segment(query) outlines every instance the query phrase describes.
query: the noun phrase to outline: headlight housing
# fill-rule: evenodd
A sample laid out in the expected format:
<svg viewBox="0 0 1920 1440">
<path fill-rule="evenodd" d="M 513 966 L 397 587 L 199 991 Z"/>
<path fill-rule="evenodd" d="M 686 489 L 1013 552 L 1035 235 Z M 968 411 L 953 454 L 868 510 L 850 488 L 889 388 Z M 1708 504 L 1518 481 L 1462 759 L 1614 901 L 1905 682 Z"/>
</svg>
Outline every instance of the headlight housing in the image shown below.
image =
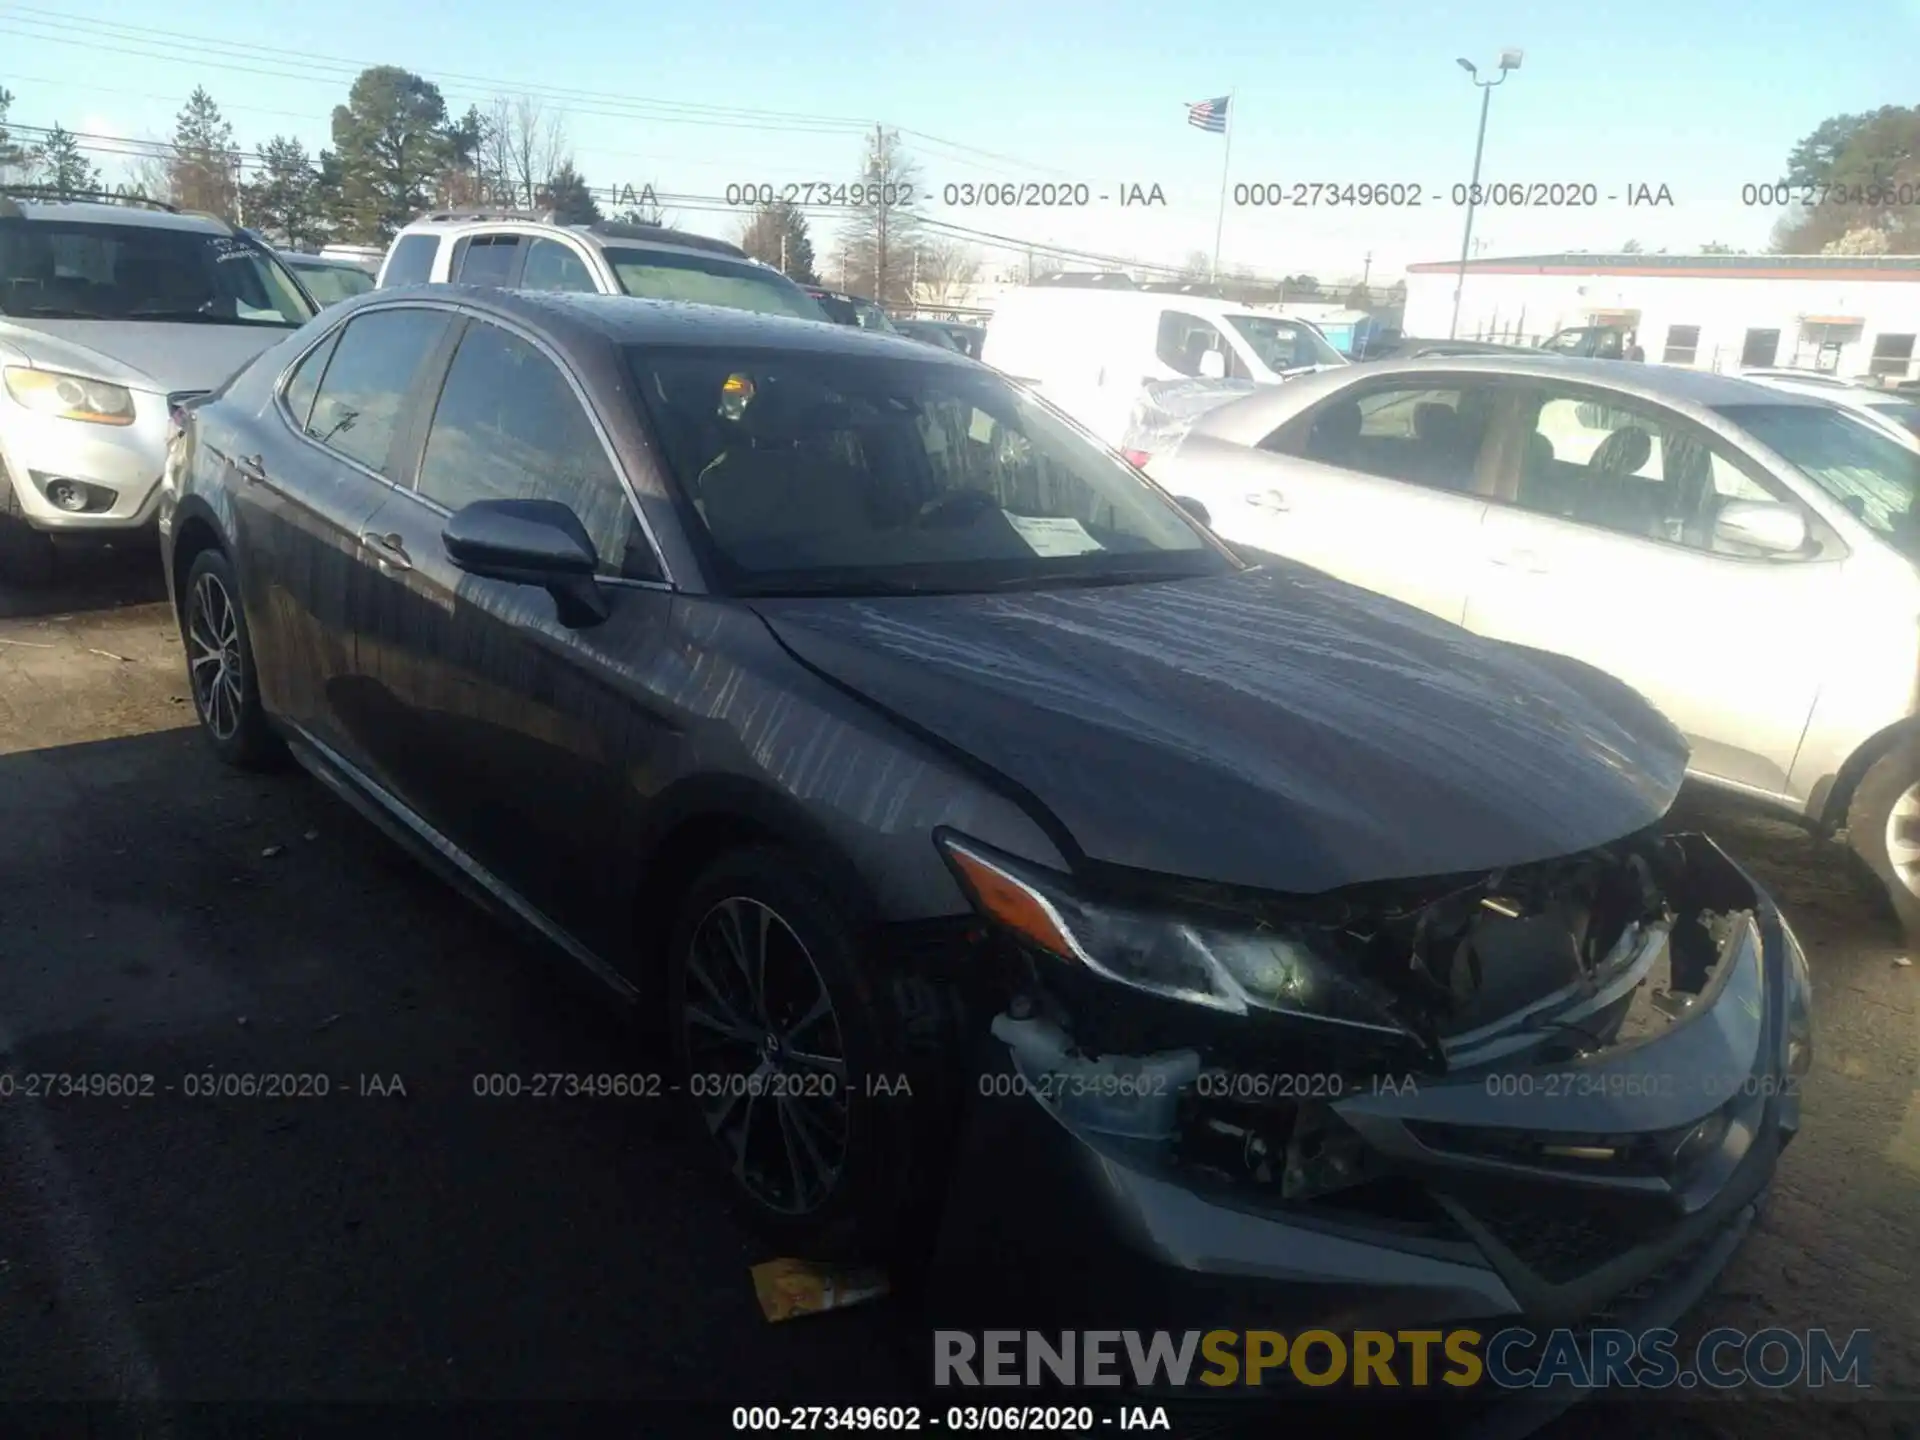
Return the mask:
<svg viewBox="0 0 1920 1440">
<path fill-rule="evenodd" d="M 1316 952 L 1306 934 L 1252 926 L 1244 929 L 1085 900 L 1073 894 L 1066 879 L 944 830 L 934 837 L 973 906 L 985 917 L 1050 956 L 1137 991 L 1234 1015 L 1271 1014 L 1298 1017 L 1403 1041 L 1413 1034 L 1392 1016 L 1390 998 L 1366 980 L 1343 973 L 1336 963 Z"/>
<path fill-rule="evenodd" d="M 115 426 L 131 425 L 135 418 L 132 393 L 124 387 L 69 373 L 8 365 L 3 372 L 5 388 L 13 400 L 28 409 L 48 417 Z"/>
</svg>

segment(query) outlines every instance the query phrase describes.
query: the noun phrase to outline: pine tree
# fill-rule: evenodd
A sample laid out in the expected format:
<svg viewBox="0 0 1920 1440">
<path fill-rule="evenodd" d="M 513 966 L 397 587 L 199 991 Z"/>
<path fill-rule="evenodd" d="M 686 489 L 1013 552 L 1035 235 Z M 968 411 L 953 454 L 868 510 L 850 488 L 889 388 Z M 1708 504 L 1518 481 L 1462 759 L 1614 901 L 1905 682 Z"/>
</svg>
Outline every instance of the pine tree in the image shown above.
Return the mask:
<svg viewBox="0 0 1920 1440">
<path fill-rule="evenodd" d="M 63 197 L 98 193 L 103 187 L 99 170 L 82 154 L 75 136 L 57 124 L 49 131 L 45 140 L 30 156 L 36 182 Z"/>
<path fill-rule="evenodd" d="M 218 106 L 205 89 L 197 86 L 177 118 L 169 176 L 174 203 L 184 209 L 203 211 L 231 220 L 237 217 L 239 157 L 234 145 L 232 127 L 222 116 Z"/>
</svg>

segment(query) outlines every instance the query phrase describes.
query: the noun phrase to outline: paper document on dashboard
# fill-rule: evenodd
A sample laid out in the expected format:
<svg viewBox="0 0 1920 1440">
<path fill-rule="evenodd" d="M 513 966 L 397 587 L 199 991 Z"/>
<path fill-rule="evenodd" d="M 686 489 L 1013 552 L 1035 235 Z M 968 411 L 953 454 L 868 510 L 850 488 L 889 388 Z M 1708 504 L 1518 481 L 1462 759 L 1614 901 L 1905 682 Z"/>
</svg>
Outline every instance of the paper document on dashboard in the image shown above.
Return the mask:
<svg viewBox="0 0 1920 1440">
<path fill-rule="evenodd" d="M 1071 518 L 1037 517 L 1022 516 L 1003 511 L 1008 522 L 1022 537 L 1037 556 L 1046 557 L 1081 554 L 1105 549 L 1078 520 Z"/>
</svg>

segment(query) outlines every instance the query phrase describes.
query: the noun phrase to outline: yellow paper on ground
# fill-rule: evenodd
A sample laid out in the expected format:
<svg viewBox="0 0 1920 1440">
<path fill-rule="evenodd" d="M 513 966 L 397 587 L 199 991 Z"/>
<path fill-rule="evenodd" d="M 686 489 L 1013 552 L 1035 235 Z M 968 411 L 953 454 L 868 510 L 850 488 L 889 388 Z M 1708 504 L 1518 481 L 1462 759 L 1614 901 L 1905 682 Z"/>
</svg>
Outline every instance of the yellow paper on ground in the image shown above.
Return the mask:
<svg viewBox="0 0 1920 1440">
<path fill-rule="evenodd" d="M 759 1303 L 768 1322 L 778 1322 L 804 1315 L 843 1308 L 885 1296 L 889 1289 L 886 1275 L 875 1269 L 824 1265 L 798 1259 L 777 1259 L 754 1266 L 751 1271 Z"/>
</svg>

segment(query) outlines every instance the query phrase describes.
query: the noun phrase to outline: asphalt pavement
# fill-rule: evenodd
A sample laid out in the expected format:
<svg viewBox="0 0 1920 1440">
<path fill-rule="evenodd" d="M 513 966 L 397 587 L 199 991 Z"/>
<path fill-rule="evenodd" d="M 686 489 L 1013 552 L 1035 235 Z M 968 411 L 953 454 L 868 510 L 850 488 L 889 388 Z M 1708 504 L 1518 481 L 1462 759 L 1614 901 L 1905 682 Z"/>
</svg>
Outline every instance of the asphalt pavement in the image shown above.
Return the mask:
<svg viewBox="0 0 1920 1440">
<path fill-rule="evenodd" d="M 78 1400 L 221 1405 L 577 1402 L 639 1407 L 697 1402 L 719 1431 L 732 1404 L 875 1401 L 908 1393 L 918 1365 L 894 1301 L 771 1326 L 757 1308 L 748 1267 L 770 1257 L 694 1157 L 670 1100 L 488 1098 L 492 1075 L 647 1073 L 663 1067 L 646 1042 L 556 962 L 451 892 L 305 775 L 238 776 L 219 767 L 193 728 L 180 651 L 150 550 L 84 558 L 49 592 L 0 591 L 0 1074 L 128 1076 L 143 1093 L 0 1098 L 0 1434 L 64 1430 L 78 1413 L 36 1406 Z M 1699 818 L 1773 887 L 1812 956 L 1819 1050 L 1800 1136 L 1783 1161 L 1770 1210 L 1695 1323 L 1873 1331 L 1872 1397 L 1822 1413 L 1818 1429 L 1834 1436 L 1910 1434 L 1920 1387 L 1920 1120 L 1916 984 L 1897 930 L 1843 853 L 1785 824 L 1697 802 Z M 1547 1432 L 1561 1440 L 1600 1434 L 1803 1435 L 1813 1418 L 1804 1397 L 1782 1403 L 1590 1407 Z M 213 1094 L 249 1075 L 288 1098 Z"/>
</svg>

